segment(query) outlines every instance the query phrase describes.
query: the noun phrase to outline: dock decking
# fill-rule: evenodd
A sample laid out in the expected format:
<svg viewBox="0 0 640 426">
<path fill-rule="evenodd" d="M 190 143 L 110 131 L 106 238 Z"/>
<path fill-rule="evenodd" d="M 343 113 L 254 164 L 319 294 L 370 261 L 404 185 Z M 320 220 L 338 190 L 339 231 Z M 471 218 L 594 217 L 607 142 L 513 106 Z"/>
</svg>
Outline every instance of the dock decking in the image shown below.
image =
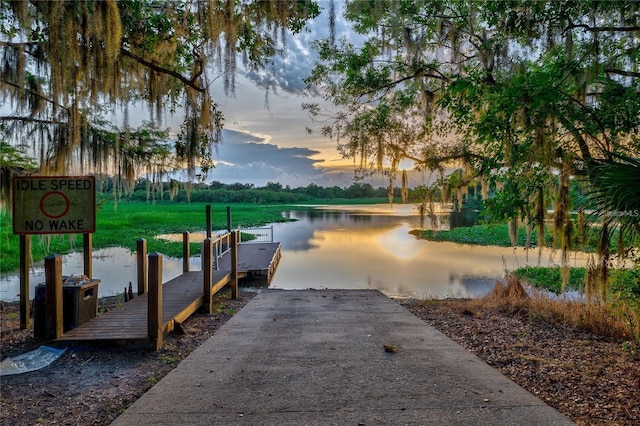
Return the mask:
<svg viewBox="0 0 640 426">
<path fill-rule="evenodd" d="M 148 303 L 148 293 L 145 293 L 94 318 L 65 333 L 55 341 L 63 343 L 70 342 L 145 342 L 149 340 L 147 327 Z M 204 271 L 192 271 L 183 274 L 163 284 L 162 313 L 163 335 L 167 334 L 173 330 L 176 322 L 183 322 L 203 305 L 204 283 Z M 280 243 L 240 243 L 238 247 L 238 276 L 259 275 L 270 281 L 281 257 Z M 231 283 L 231 255 L 227 252 L 218 259 L 218 270 L 213 271 L 212 295 Z"/>
</svg>

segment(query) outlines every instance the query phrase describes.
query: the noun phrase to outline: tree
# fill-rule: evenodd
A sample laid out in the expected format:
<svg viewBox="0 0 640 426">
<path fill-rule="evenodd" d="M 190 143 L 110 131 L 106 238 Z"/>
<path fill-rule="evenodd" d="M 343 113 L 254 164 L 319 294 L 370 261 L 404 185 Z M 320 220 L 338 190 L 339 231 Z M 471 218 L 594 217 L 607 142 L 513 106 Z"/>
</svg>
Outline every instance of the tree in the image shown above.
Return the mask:
<svg viewBox="0 0 640 426">
<path fill-rule="evenodd" d="M 258 188 L 261 189 L 265 189 L 269 191 L 279 192 L 283 191 L 283 187 L 282 184 L 278 183 L 271 182 L 267 182 L 267 184 L 262 188 Z"/>
<path fill-rule="evenodd" d="M 4 201 L 9 199 L 8 186 L 6 183 L 10 182 L 12 174 L 18 174 L 35 170 L 37 166 L 34 160 L 26 154 L 27 148 L 25 145 L 12 146 L 6 142 L 0 140 L 0 180 L 2 183 L 0 187 L 3 191 L 0 198 L 1 207 L 6 207 Z M 8 214 L 6 218 L 8 221 Z"/>
<path fill-rule="evenodd" d="M 12 109 L 0 117 L 6 140 L 12 144 L 26 137 L 33 141 L 32 154 L 40 162 L 40 173 L 62 173 L 77 169 L 98 167 L 103 171 L 112 171 L 128 153 L 120 148 L 120 142 L 130 145 L 129 135 L 146 129 L 130 129 L 128 122 L 129 107 L 142 102 L 153 112 L 151 127 L 161 127 L 163 113 L 180 111 L 185 117 L 173 149 L 179 160 L 192 171 L 198 162 L 205 170 L 211 166 L 211 147 L 219 140 L 223 119 L 222 112 L 210 95 L 209 88 L 219 76 L 228 94 L 234 91 L 237 53 L 241 53 L 246 66 L 254 70 L 264 66 L 269 57 L 276 54 L 276 42 L 289 30 L 300 31 L 306 21 L 319 13 L 317 4 L 312 0 L 284 1 L 234 1 L 104 0 L 16 1 L 1 0 L 0 43 L 3 66 L 0 72 L 0 95 L 4 104 Z M 124 123 L 121 129 L 113 129 L 101 116 L 114 113 L 116 109 L 124 110 Z M 126 161 L 135 168 L 138 158 L 130 157 Z M 137 173 L 125 175 L 130 185 Z"/>
<path fill-rule="evenodd" d="M 593 162 L 620 152 L 637 155 L 639 146 L 640 85 L 638 81 L 640 4 L 633 1 L 542 2 L 530 0 L 478 1 L 392 0 L 375 2 L 347 1 L 345 17 L 352 22 L 354 30 L 364 38 L 358 47 L 345 39 L 333 44 L 329 38 L 317 44 L 320 60 L 306 83 L 320 87 L 330 101 L 341 108 L 340 113 L 325 118 L 317 105 L 305 105 L 313 117 L 330 119 L 322 133 L 337 139 L 339 149 L 347 157 L 360 158 L 362 167 L 380 170 L 386 158 L 392 171 L 401 159 L 413 160 L 416 169 L 436 170 L 440 174 L 460 168 L 462 177 L 453 188 L 445 188 L 446 179 L 439 179 L 443 195 L 459 196 L 470 186 L 481 185 L 484 196 L 492 199 L 486 205 L 497 218 L 511 220 L 514 231 L 520 218 L 537 227 L 538 245 L 544 245 L 545 211 L 553 207 L 556 245 L 569 250 L 573 229 L 569 214 L 569 182 L 573 175 L 589 175 Z"/>
</svg>

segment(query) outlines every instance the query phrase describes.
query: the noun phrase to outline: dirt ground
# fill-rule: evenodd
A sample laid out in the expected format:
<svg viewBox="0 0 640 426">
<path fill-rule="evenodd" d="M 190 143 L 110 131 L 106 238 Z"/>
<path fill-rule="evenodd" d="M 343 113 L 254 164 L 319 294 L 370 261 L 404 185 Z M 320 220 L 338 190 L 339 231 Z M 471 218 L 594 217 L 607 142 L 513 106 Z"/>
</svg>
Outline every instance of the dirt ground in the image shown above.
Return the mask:
<svg viewBox="0 0 640 426">
<path fill-rule="evenodd" d="M 640 425 L 640 362 L 632 358 L 621 342 L 609 340 L 517 313 L 494 311 L 477 311 L 468 300 L 448 299 L 420 303 L 412 300 L 398 300 L 400 304 L 424 320 L 581 425 Z M 230 300 L 227 293 L 218 297 L 214 315 L 195 314 L 183 324 L 184 334 L 173 333 L 167 337 L 162 351 L 151 352 L 122 348 L 69 348 L 62 357 L 51 365 L 38 371 L 1 378 L 0 424 L 10 425 L 60 424 L 71 425 L 107 425 L 210 336 L 257 293 L 242 291 L 238 301 Z M 2 359 L 35 349 L 44 342 L 33 339 L 33 330 L 20 330 L 17 304 L 0 304 L 0 348 Z M 114 300 L 100 300 L 101 306 L 106 309 Z"/>
<path fill-rule="evenodd" d="M 527 390 L 564 414 L 580 425 L 640 425 L 640 363 L 625 346 L 624 342 L 607 339 L 560 324 L 549 322 L 540 316 L 532 315 L 523 310 L 513 311 L 498 309 L 479 308 L 472 300 L 449 299 L 445 300 L 420 302 L 413 300 L 399 301 L 403 306 Z"/>
<path fill-rule="evenodd" d="M 210 337 L 236 312 L 255 296 L 255 292 L 241 291 L 239 300 L 230 300 L 228 292 L 217 295 L 213 315 L 195 314 L 183 323 L 184 334 L 172 333 L 165 338 L 163 349 L 156 352 L 127 348 L 103 348 L 69 347 L 62 357 L 49 366 L 37 371 L 16 375 L 0 377 L 0 425 L 13 425 L 61 424 L 66 425 L 107 425 L 170 371 L 183 359 Z M 19 328 L 19 306 L 15 304 L 0 304 L 0 350 L 2 358 L 22 354 L 37 348 L 45 342 L 33 338 L 33 328 L 24 331 Z M 100 310 L 107 309 L 115 303 L 123 303 L 113 298 L 99 300 Z"/>
</svg>

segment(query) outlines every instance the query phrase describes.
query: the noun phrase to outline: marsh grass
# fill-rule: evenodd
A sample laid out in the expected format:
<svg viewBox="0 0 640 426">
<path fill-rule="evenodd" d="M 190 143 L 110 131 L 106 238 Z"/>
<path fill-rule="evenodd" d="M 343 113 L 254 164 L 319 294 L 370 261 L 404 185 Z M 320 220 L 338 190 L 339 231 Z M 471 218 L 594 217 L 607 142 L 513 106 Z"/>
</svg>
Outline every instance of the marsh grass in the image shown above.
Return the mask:
<svg viewBox="0 0 640 426">
<path fill-rule="evenodd" d="M 445 241 L 463 244 L 482 245 L 488 245 L 506 247 L 512 246 L 512 241 L 509 235 L 509 225 L 505 223 L 484 223 L 468 227 L 460 227 L 448 230 L 414 230 L 410 233 L 420 239 L 435 241 Z M 576 236 L 572 241 L 572 249 L 589 253 L 595 252 L 600 242 L 598 228 L 594 227 L 585 231 L 584 241 Z M 538 246 L 535 241 L 528 241 L 526 227 L 520 226 L 518 233 L 518 246 L 532 248 Z M 558 247 L 558 244 L 554 244 L 554 233 L 546 226 L 544 232 L 544 247 Z M 618 230 L 613 230 L 609 245 L 609 252 L 613 254 L 618 253 Z M 638 239 L 632 240 L 625 235 L 624 243 L 628 246 L 639 245 Z"/>
<path fill-rule="evenodd" d="M 558 294 L 562 294 L 562 284 L 563 280 L 562 273 L 562 267 L 558 266 L 541 267 L 533 266 L 519 267 L 511 273 L 517 276 L 524 281 L 537 288 L 542 288 Z M 578 290 L 583 289 L 585 277 L 585 267 L 572 267 L 568 269 L 569 275 L 566 284 L 566 290 Z"/>
<path fill-rule="evenodd" d="M 410 232 L 418 238 L 435 241 L 448 241 L 462 244 L 483 245 L 491 245 L 495 246 L 508 247 L 512 246 L 512 242 L 509 234 L 509 224 L 480 224 L 475 226 L 465 227 L 460 227 L 449 230 L 415 230 Z M 518 246 L 525 246 L 527 242 L 525 227 L 520 227 L 518 234 Z M 551 235 L 547 230 L 545 243 L 550 246 L 552 242 Z"/>
<path fill-rule="evenodd" d="M 497 282 L 492 292 L 481 298 L 472 301 L 472 310 L 481 311 L 495 310 L 513 315 L 524 315 L 533 320 L 562 325 L 582 330 L 599 336 L 623 341 L 633 355 L 637 357 L 640 344 L 637 337 L 640 333 L 640 312 L 636 309 L 623 308 L 619 303 L 588 303 L 580 301 L 557 298 L 551 298 L 538 291 L 526 291 L 522 281 L 517 275 L 507 275 L 505 282 Z"/>
</svg>

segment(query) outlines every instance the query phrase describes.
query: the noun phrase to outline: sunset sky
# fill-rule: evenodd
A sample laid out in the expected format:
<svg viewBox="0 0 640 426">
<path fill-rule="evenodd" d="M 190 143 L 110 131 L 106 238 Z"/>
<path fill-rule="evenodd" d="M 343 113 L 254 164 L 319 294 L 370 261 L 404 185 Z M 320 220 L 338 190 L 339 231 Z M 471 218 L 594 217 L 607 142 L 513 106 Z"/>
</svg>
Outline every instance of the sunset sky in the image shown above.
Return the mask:
<svg viewBox="0 0 640 426">
<path fill-rule="evenodd" d="M 286 41 L 286 58 L 274 58 L 273 65 L 263 73 L 247 73 L 242 67 L 236 81 L 235 97 L 226 97 L 220 84 L 212 90 L 225 116 L 225 129 L 223 133 L 223 141 L 218 148 L 216 168 L 210 172 L 210 179 L 230 183 L 234 182 L 253 183 L 257 186 L 262 186 L 270 181 L 293 187 L 306 186 L 311 183 L 326 186 L 350 186 L 353 180 L 353 161 L 342 159 L 336 148 L 336 142 L 318 134 L 319 126 L 314 126 L 306 111 L 302 111 L 302 103 L 323 101 L 319 96 L 314 97 L 306 92 L 303 80 L 310 72 L 315 62 L 316 55 L 311 46 L 313 41 L 328 36 L 328 1 L 321 1 L 322 14 L 308 25 L 308 29 L 297 35 L 289 35 Z M 349 34 L 342 18 L 338 17 L 335 32 L 341 36 Z M 275 83 L 276 89 L 266 90 L 265 85 Z M 307 134 L 305 127 L 315 128 L 314 134 Z"/>
<path fill-rule="evenodd" d="M 312 41 L 329 36 L 328 12 L 329 2 L 320 0 L 322 14 L 308 25 L 308 29 L 297 35 L 290 35 L 286 42 L 286 58 L 274 58 L 274 64 L 267 70 L 258 74 L 249 73 L 240 66 L 236 82 L 235 96 L 229 97 L 224 94 L 221 82 L 213 88 L 214 97 L 225 117 L 223 140 L 214 156 L 216 167 L 209 174 L 208 181 L 252 183 L 256 186 L 263 186 L 268 182 L 276 182 L 296 188 L 314 183 L 318 185 L 347 187 L 353 183 L 354 160 L 342 158 L 336 147 L 336 142 L 319 134 L 320 126 L 312 123 L 307 113 L 301 106 L 303 102 L 323 102 L 320 96 L 314 97 L 305 92 L 304 78 L 308 76 L 315 62 L 316 54 L 311 47 Z M 347 36 L 356 44 L 358 36 L 349 31 L 347 25 L 338 11 L 336 18 L 336 38 Z M 388 185 L 388 181 L 378 178 L 366 181 L 375 187 Z M 276 90 L 265 90 L 265 81 L 277 81 Z M 307 134 L 305 127 L 310 127 L 315 130 L 314 134 Z M 337 0 L 336 9 L 340 9 L 342 1 Z M 414 178 L 411 187 L 421 183 Z M 182 181 L 187 177 L 176 176 Z"/>
</svg>

